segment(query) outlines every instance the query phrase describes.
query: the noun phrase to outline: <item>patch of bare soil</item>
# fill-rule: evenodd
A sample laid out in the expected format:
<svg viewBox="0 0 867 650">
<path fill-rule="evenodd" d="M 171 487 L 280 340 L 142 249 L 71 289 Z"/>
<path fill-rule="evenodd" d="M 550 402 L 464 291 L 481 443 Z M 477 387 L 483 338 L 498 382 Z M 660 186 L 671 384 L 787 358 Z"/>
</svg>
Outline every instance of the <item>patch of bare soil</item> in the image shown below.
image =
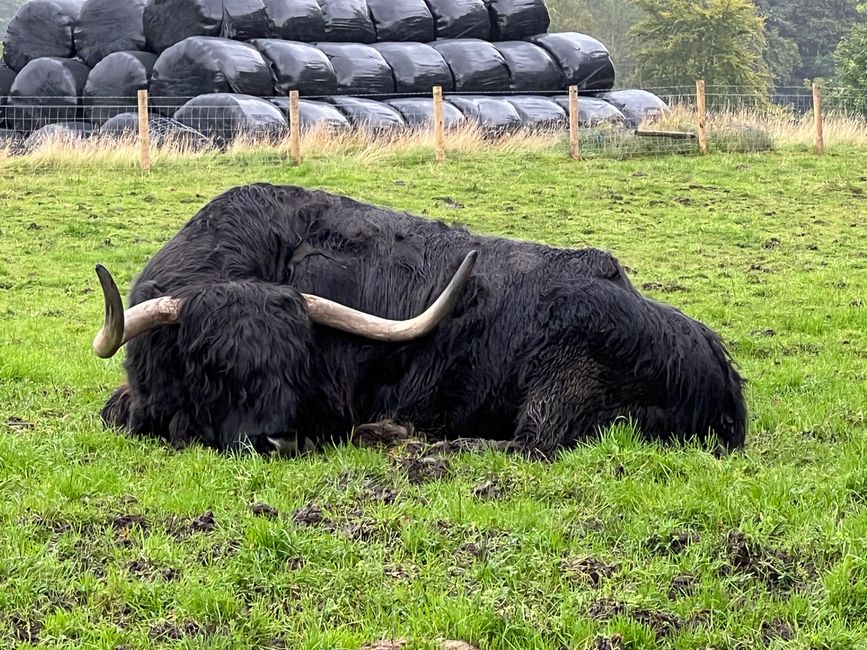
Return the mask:
<svg viewBox="0 0 867 650">
<path fill-rule="evenodd" d="M 795 638 L 795 634 L 791 627 L 784 621 L 778 618 L 772 620 L 763 622 L 761 628 L 761 639 L 766 647 L 771 645 L 774 640 L 790 641 Z"/>
<path fill-rule="evenodd" d="M 411 484 L 418 485 L 438 480 L 450 474 L 451 470 L 450 463 L 445 459 L 428 456 L 419 458 L 415 457 L 407 457 L 395 459 L 396 464 L 406 475 L 407 479 Z"/>
<path fill-rule="evenodd" d="M 624 650 L 625 647 L 622 635 L 618 634 L 615 634 L 609 637 L 603 636 L 597 636 L 594 640 L 592 646 L 593 650 Z"/>
<path fill-rule="evenodd" d="M 675 615 L 669 612 L 642 607 L 629 607 L 624 603 L 613 599 L 603 598 L 592 603 L 588 610 L 588 615 L 595 620 L 606 621 L 619 616 L 628 616 L 637 622 L 647 626 L 657 638 L 663 638 L 683 627 L 683 622 Z"/>
<path fill-rule="evenodd" d="M 357 509 L 347 512 L 344 521 L 337 522 L 325 516 L 321 507 L 314 503 L 311 503 L 297 510 L 292 516 L 293 522 L 302 527 L 319 527 L 330 532 L 340 534 L 351 539 L 359 541 L 370 541 L 377 531 L 375 522 L 365 517 L 363 511 Z"/>
<path fill-rule="evenodd" d="M 644 608 L 640 608 L 631 611 L 629 615 L 638 622 L 647 626 L 654 634 L 658 639 L 663 638 L 674 632 L 678 631 L 682 626 L 681 620 L 673 614 L 660 610 L 653 610 Z"/>
<path fill-rule="evenodd" d="M 242 545 L 236 540 L 231 540 L 218 543 L 209 548 L 204 550 L 199 554 L 198 558 L 200 565 L 217 564 L 221 563 L 230 558 L 237 556 Z"/>
<path fill-rule="evenodd" d="M 783 550 L 764 546 L 748 539 L 742 531 L 735 529 L 728 533 L 725 540 L 725 553 L 728 561 L 721 569 L 722 575 L 740 574 L 754 577 L 772 587 L 783 589 L 789 589 L 806 579 L 816 579 L 816 567 L 809 561 L 804 561 Z"/>
<path fill-rule="evenodd" d="M 390 504 L 397 500 L 399 493 L 395 487 L 385 481 L 380 477 L 368 477 L 358 476 L 354 471 L 346 471 L 341 474 L 337 482 L 337 486 L 343 491 L 351 489 L 356 482 L 360 482 L 360 490 L 356 498 L 357 504 L 362 505 L 369 503 L 377 503 Z"/>
<path fill-rule="evenodd" d="M 8 618 L 8 622 L 11 632 L 12 638 L 19 643 L 27 643 L 37 645 L 40 641 L 40 636 L 44 627 L 43 622 L 23 618 L 17 614 L 13 614 Z"/>
<path fill-rule="evenodd" d="M 507 486 L 504 481 L 495 478 L 478 485 L 473 489 L 472 493 L 474 497 L 483 500 L 499 500 L 505 498 L 510 490 L 510 486 Z"/>
<path fill-rule="evenodd" d="M 691 595 L 695 590 L 698 580 L 693 576 L 688 574 L 684 574 L 675 577 L 672 581 L 668 594 L 670 600 L 676 600 L 681 597 Z"/>
<path fill-rule="evenodd" d="M 161 579 L 166 582 L 170 582 L 179 579 L 181 573 L 178 569 L 171 567 L 166 567 L 157 565 L 146 559 L 138 559 L 128 564 L 127 568 L 130 573 L 142 580 L 153 581 L 157 579 Z"/>
<path fill-rule="evenodd" d="M 676 555 L 680 553 L 690 546 L 699 543 L 702 537 L 697 532 L 689 530 L 674 532 L 668 536 L 654 536 L 645 541 L 645 546 L 650 552 L 661 555 L 667 554 Z"/>
<path fill-rule="evenodd" d="M 166 522 L 166 526 L 171 535 L 177 538 L 182 538 L 191 536 L 197 534 L 209 533 L 214 531 L 216 527 L 216 522 L 215 517 L 212 511 L 208 511 L 200 515 L 189 520 L 177 520 L 173 518 Z"/>
<path fill-rule="evenodd" d="M 363 645 L 360 650 L 402 650 L 407 646 L 409 642 L 405 640 L 396 640 L 383 640 Z"/>
<path fill-rule="evenodd" d="M 588 615 L 595 620 L 608 620 L 617 616 L 625 615 L 627 609 L 626 605 L 622 602 L 611 599 L 603 598 L 592 603 L 588 610 Z"/>
<path fill-rule="evenodd" d="M 617 573 L 620 569 L 619 565 L 606 563 L 593 557 L 588 557 L 581 559 L 567 558 L 562 561 L 562 567 L 565 572 L 577 578 L 586 582 L 593 588 L 599 588 L 604 580 L 608 579 Z"/>
<path fill-rule="evenodd" d="M 304 527 L 316 526 L 331 521 L 326 519 L 321 508 L 316 503 L 311 503 L 293 512 L 292 520 L 298 525 Z"/>
<path fill-rule="evenodd" d="M 252 514 L 255 516 L 260 516 L 269 519 L 276 519 L 280 516 L 278 510 L 268 505 L 268 504 L 259 502 L 252 505 L 250 509 Z"/>
<path fill-rule="evenodd" d="M 34 424 L 19 417 L 15 416 L 11 416 L 5 420 L 5 425 L 14 432 L 23 432 L 34 428 Z"/>
<path fill-rule="evenodd" d="M 399 493 L 395 489 L 377 482 L 368 480 L 364 484 L 363 491 L 360 497 L 360 501 L 365 502 L 373 503 L 392 504 L 397 498 Z"/>
</svg>

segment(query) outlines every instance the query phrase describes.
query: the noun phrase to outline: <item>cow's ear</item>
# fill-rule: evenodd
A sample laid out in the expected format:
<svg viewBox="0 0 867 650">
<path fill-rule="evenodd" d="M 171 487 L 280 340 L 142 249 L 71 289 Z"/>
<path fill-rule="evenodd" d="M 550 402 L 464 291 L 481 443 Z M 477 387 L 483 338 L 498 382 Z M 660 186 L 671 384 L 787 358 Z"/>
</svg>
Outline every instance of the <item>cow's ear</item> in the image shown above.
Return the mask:
<svg viewBox="0 0 867 650">
<path fill-rule="evenodd" d="M 602 265 L 603 272 L 606 278 L 613 280 L 618 279 L 623 276 L 623 272 L 621 268 L 614 257 L 606 255 Z"/>
</svg>

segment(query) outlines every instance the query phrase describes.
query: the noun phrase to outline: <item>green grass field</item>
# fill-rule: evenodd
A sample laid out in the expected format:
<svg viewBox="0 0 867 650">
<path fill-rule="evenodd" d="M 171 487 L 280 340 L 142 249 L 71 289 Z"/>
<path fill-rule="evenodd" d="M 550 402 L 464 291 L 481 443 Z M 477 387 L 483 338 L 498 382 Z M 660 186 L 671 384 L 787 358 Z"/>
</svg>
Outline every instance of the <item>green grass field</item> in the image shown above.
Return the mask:
<svg viewBox="0 0 867 650">
<path fill-rule="evenodd" d="M 295 169 L 275 154 L 204 158 L 188 165 L 162 162 L 148 178 L 125 166 L 86 165 L 74 168 L 6 160 L 0 173 L 0 646 L 128 648 L 357 648 L 388 638 L 407 640 L 406 648 L 438 648 L 437 639 L 463 640 L 482 650 L 586 648 L 865 648 L 867 639 L 867 153 L 842 150 L 820 158 L 804 152 L 570 163 L 560 152 L 479 153 L 432 165 L 428 153 L 407 152 L 370 159 L 314 158 Z M 672 303 L 722 333 L 747 379 L 752 424 L 746 451 L 720 460 L 698 448 L 660 448 L 619 429 L 546 465 L 497 453 L 442 453 L 419 474 L 405 449 L 340 448 L 296 460 L 222 456 L 196 447 L 182 451 L 104 431 L 97 417 L 103 401 L 122 378 L 120 356 L 106 363 L 89 352 L 103 310 L 92 266 L 100 261 L 113 271 L 124 291 L 145 262 L 196 210 L 221 190 L 255 180 L 320 187 L 491 233 L 573 247 L 596 246 L 617 254 L 644 293 Z"/>
</svg>

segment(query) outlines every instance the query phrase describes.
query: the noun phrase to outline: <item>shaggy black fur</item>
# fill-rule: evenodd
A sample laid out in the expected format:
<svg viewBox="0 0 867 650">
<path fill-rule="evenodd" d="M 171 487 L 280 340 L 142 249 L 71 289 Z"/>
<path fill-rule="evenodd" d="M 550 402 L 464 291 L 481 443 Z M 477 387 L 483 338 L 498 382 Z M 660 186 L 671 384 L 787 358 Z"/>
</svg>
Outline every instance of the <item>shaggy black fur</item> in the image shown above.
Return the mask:
<svg viewBox="0 0 867 650">
<path fill-rule="evenodd" d="M 111 397 L 102 414 L 107 423 L 184 444 L 193 439 L 223 450 L 248 439 L 257 449 L 269 449 L 266 437 L 305 435 L 317 443 L 345 439 L 353 426 L 388 418 L 436 436 L 478 436 L 515 441 L 518 447 L 548 455 L 594 433 L 619 418 L 632 418 L 647 437 L 665 439 L 705 438 L 712 431 L 728 450 L 743 445 L 747 420 L 742 381 L 717 335 L 671 307 L 641 297 L 613 256 L 595 249 L 571 250 L 490 237 L 318 191 L 260 184 L 230 190 L 204 207 L 147 265 L 132 289 L 131 304 L 165 294 L 185 299 L 180 326 L 162 327 L 131 341 L 127 347 L 128 384 Z M 424 310 L 438 295 L 471 248 L 481 251 L 474 273 L 454 312 L 427 337 L 407 344 L 381 344 L 310 324 L 299 292 L 315 294 L 386 318 L 407 319 Z"/>
</svg>

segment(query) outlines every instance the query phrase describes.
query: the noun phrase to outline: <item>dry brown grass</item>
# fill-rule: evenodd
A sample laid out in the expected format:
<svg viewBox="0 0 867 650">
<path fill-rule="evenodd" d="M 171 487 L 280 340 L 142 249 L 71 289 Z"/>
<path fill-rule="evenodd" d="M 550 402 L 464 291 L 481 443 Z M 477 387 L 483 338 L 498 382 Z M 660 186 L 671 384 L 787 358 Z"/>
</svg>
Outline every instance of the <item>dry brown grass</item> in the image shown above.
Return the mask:
<svg viewBox="0 0 867 650">
<path fill-rule="evenodd" d="M 380 135 L 358 130 L 333 131 L 327 128 L 317 128 L 304 133 L 301 140 L 302 158 L 346 159 L 356 162 L 374 162 L 398 154 L 417 151 L 434 152 L 434 135 L 432 130 L 402 130 Z M 140 151 L 136 136 L 81 139 L 53 133 L 24 156 L 28 162 L 38 166 L 88 166 L 135 167 L 139 165 Z M 170 163 L 205 162 L 216 157 L 247 157 L 255 155 L 277 155 L 288 158 L 291 150 L 289 138 L 248 137 L 240 136 L 223 149 L 216 146 L 192 147 L 182 140 L 170 141 L 150 151 L 151 165 Z M 546 150 L 556 145 L 563 135 L 550 132 L 523 131 L 492 137 L 476 127 L 464 127 L 446 132 L 446 151 L 456 155 L 469 154 L 484 149 L 504 152 Z M 12 149 L 0 149 L 0 165 L 13 161 Z"/>
<path fill-rule="evenodd" d="M 759 108 L 751 107 L 720 111 L 709 111 L 707 122 L 709 134 L 720 136 L 744 131 L 748 129 L 766 134 L 776 148 L 797 147 L 809 147 L 815 145 L 815 125 L 813 112 L 798 115 L 781 107 Z M 867 146 L 867 119 L 842 112 L 828 111 L 823 116 L 825 146 Z M 698 118 L 695 109 L 689 106 L 678 105 L 672 107 L 672 112 L 657 124 L 655 128 L 692 131 L 697 129 Z"/>
<path fill-rule="evenodd" d="M 760 151 L 772 148 L 811 147 L 815 142 L 813 114 L 796 115 L 783 109 L 772 107 L 768 109 L 749 108 L 708 112 L 708 126 L 711 148 L 717 151 Z M 304 133 L 301 142 L 302 158 L 307 159 L 327 159 L 360 163 L 374 163 L 395 155 L 416 152 L 433 157 L 434 135 L 432 130 L 404 130 L 381 134 L 358 130 L 335 131 L 323 126 Z M 53 133 L 23 156 L 15 155 L 10 147 L 0 147 L 0 169 L 13 164 L 13 160 L 40 167 L 80 167 L 95 166 L 137 168 L 141 159 L 136 136 L 81 139 Z M 290 158 L 290 138 L 239 137 L 226 147 L 194 147 L 180 139 L 152 148 L 150 155 L 152 165 L 196 163 L 207 164 L 226 158 L 245 158 L 264 155 Z M 472 125 L 446 132 L 446 153 L 453 155 L 469 155 L 483 150 L 503 153 L 545 151 L 566 147 L 565 133 L 522 131 L 493 136 Z M 600 131 L 584 131 L 582 141 L 585 153 L 596 155 L 690 153 L 690 145 L 652 140 L 636 143 L 630 132 L 609 129 Z M 825 146 L 867 146 L 867 119 L 829 112 L 824 119 Z M 666 117 L 645 128 L 696 132 L 697 115 L 693 107 L 677 104 Z"/>
</svg>

